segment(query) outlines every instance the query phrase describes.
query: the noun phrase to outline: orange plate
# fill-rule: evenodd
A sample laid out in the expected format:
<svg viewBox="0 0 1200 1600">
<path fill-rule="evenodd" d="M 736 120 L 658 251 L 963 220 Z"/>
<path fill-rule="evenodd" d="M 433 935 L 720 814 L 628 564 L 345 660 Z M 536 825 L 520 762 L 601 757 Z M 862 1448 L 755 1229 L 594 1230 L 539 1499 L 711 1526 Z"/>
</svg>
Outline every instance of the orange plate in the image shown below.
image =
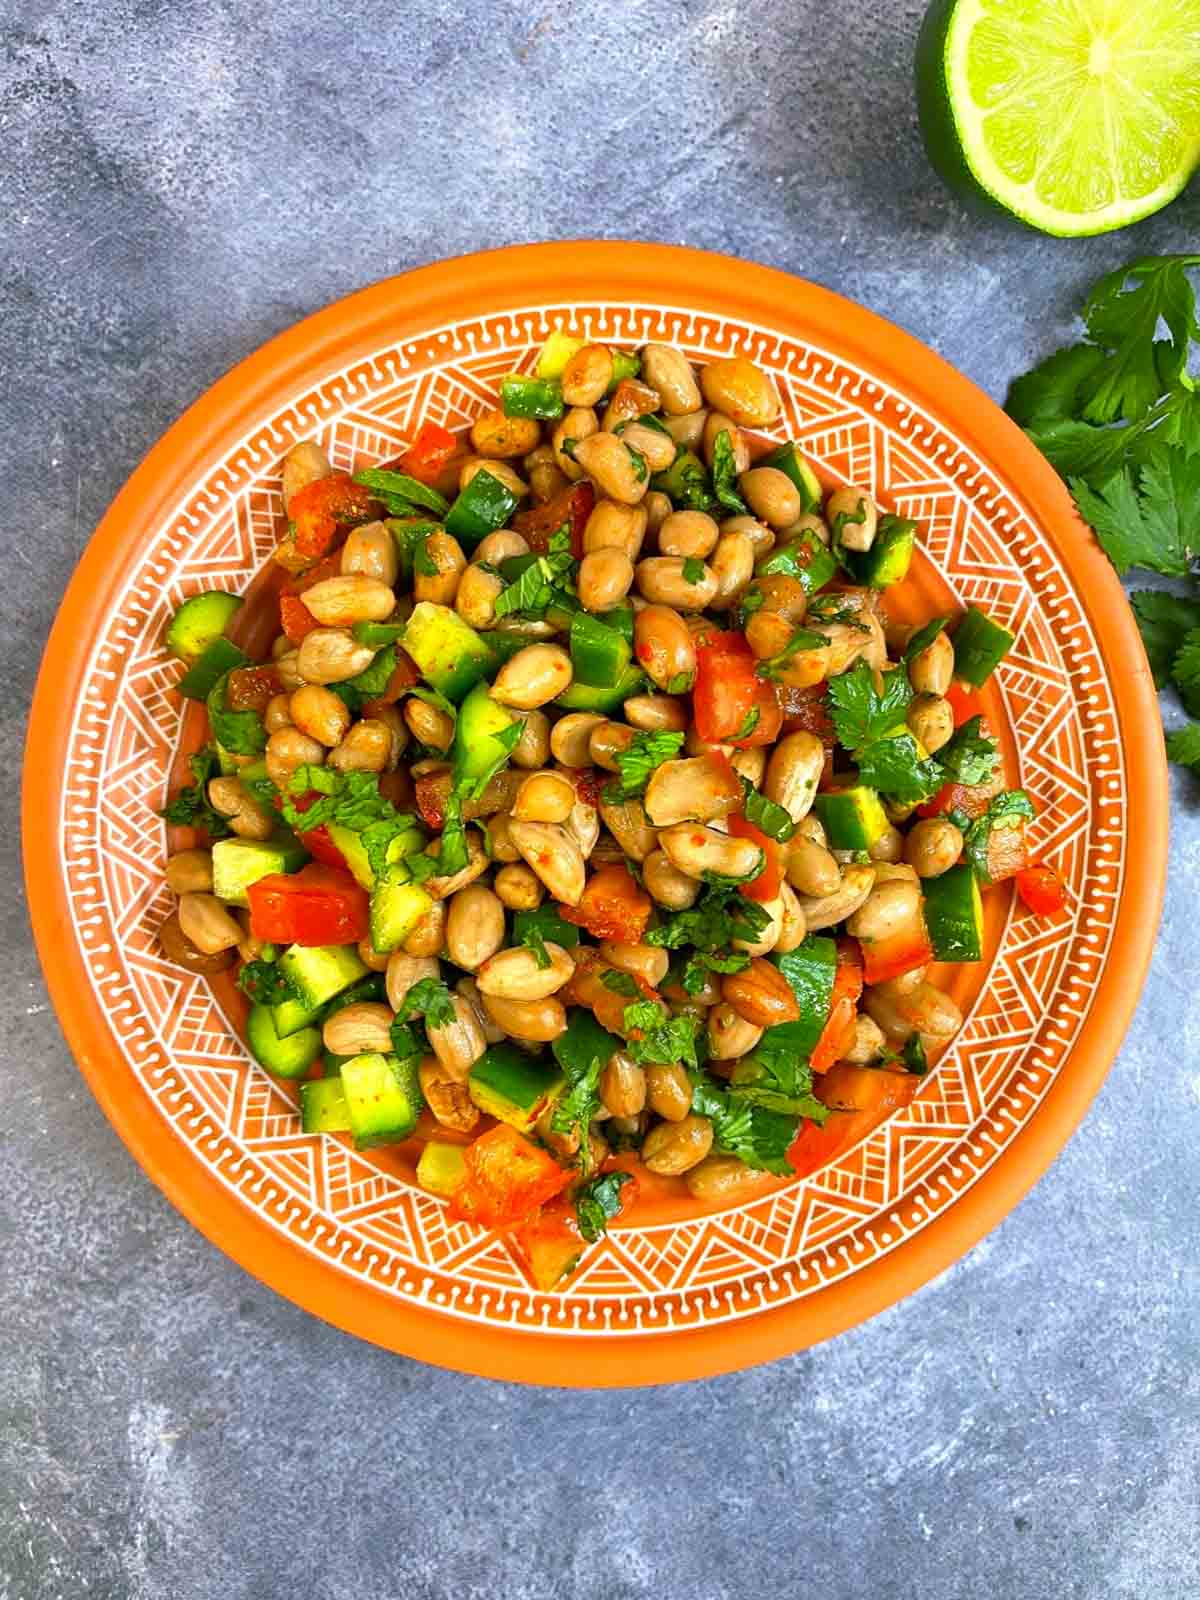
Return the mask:
<svg viewBox="0 0 1200 1600">
<path fill-rule="evenodd" d="M 346 1330 L 426 1361 L 507 1379 L 582 1386 L 665 1382 L 740 1368 L 825 1339 L 890 1304 L 957 1258 L 1012 1207 L 1060 1150 L 1103 1078 L 1133 1010 L 1154 939 L 1164 877 L 1167 825 L 1164 758 L 1154 689 L 1123 592 L 1049 465 L 982 393 L 909 335 L 826 290 L 741 261 L 663 246 L 590 242 L 510 249 L 433 266 L 370 288 L 314 316 L 253 355 L 193 406 L 151 453 L 116 500 L 79 564 L 50 639 L 34 703 L 24 797 L 28 888 L 36 937 L 57 1011 L 80 1066 L 119 1133 L 153 1179 L 206 1235 L 267 1284 Z M 396 456 L 425 417 L 459 427 L 556 326 L 623 344 L 670 341 L 698 361 L 744 351 L 773 372 L 785 402 L 777 437 L 797 436 L 825 473 L 861 484 L 923 525 L 924 550 L 900 606 L 981 602 L 1018 634 L 987 698 L 1018 777 L 1040 806 L 1035 845 L 1069 883 L 1070 914 L 1045 925 L 1020 912 L 1006 887 L 990 893 L 988 960 L 956 981 L 967 1024 L 912 1104 L 806 1182 L 772 1183 L 750 1202 L 706 1214 L 672 1192 L 651 1193 L 560 1295 L 535 1293 L 507 1243 L 448 1220 L 443 1204 L 413 1188 L 407 1152 L 356 1154 L 337 1138 L 301 1136 L 291 1094 L 251 1064 L 231 1023 L 233 997 L 163 963 L 154 936 L 170 905 L 161 874 L 166 834 L 155 812 L 196 719 L 183 728 L 162 630 L 183 596 L 210 587 L 246 590 L 275 542 L 280 456 L 297 439 L 320 437 L 340 468 Z"/>
</svg>

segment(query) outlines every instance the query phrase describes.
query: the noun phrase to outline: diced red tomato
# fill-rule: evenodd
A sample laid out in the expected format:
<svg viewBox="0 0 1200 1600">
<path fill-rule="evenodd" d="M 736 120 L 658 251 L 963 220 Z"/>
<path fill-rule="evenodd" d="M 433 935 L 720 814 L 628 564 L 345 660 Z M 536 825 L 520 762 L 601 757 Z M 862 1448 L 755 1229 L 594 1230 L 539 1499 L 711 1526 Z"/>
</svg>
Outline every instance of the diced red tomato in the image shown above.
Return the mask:
<svg viewBox="0 0 1200 1600">
<path fill-rule="evenodd" d="M 776 686 L 782 713 L 784 732 L 806 731 L 814 734 L 829 748 L 837 742 L 835 729 L 829 714 L 827 700 L 828 682 L 824 680 L 817 684 L 801 688 L 783 684 Z"/>
<path fill-rule="evenodd" d="M 1057 915 L 1067 907 L 1068 895 L 1066 883 L 1056 869 L 1042 862 L 1025 868 L 1016 873 L 1016 885 L 1019 896 L 1028 909 L 1036 915 L 1046 917 Z"/>
<path fill-rule="evenodd" d="M 887 1068 L 863 1066 L 847 1062 L 838 1062 L 823 1078 L 816 1090 L 819 1099 L 834 1111 L 850 1111 L 873 1114 L 880 1118 L 910 1103 L 922 1081 L 917 1075 Z"/>
<path fill-rule="evenodd" d="M 354 483 L 350 475 L 339 471 L 305 486 L 293 496 L 289 509 L 289 520 L 294 526 L 293 542 L 297 555 L 313 562 L 326 555 L 337 537 L 339 528 L 353 526 L 372 519 L 376 503 L 369 490 Z"/>
<path fill-rule="evenodd" d="M 510 1228 L 528 1217 L 567 1186 L 570 1176 L 552 1157 L 506 1124 L 499 1124 L 472 1142 L 465 1151 L 466 1179 L 456 1191 L 449 1205 L 456 1216 L 493 1228 Z"/>
<path fill-rule="evenodd" d="M 460 451 L 460 440 L 446 428 L 427 420 L 419 428 L 410 447 L 397 461 L 397 469 L 429 485 L 434 485 L 443 475 L 449 463 Z"/>
<path fill-rule="evenodd" d="M 832 1110 L 823 1125 L 805 1119 L 785 1158 L 799 1177 L 810 1175 L 862 1138 L 894 1111 L 910 1103 L 921 1083 L 917 1076 L 888 1069 L 862 1067 L 840 1061 L 827 1072 L 816 1087 L 817 1096 Z"/>
<path fill-rule="evenodd" d="M 579 905 L 575 907 L 560 905 L 559 912 L 564 919 L 584 928 L 597 939 L 628 943 L 639 943 L 651 915 L 652 902 L 623 864 L 609 864 L 601 867 L 589 878 Z"/>
<path fill-rule="evenodd" d="M 595 947 L 582 945 L 573 953 L 575 958 L 574 972 L 568 983 L 558 994 L 564 1004 L 584 1006 L 592 1011 L 597 1021 L 604 1027 L 615 1033 L 624 1032 L 624 1012 L 632 997 L 610 989 L 604 981 L 604 974 L 612 969 Z M 633 979 L 641 998 L 656 1001 L 661 998 L 660 993 L 636 975 Z M 560 911 L 565 917 L 565 908 L 560 906 Z"/>
<path fill-rule="evenodd" d="M 741 739 L 732 739 L 727 742 L 737 749 L 747 749 L 774 743 L 779 736 L 784 719 L 774 684 L 765 680 L 758 679 L 755 706 L 759 713 L 757 722 L 749 734 Z"/>
<path fill-rule="evenodd" d="M 272 874 L 248 886 L 252 937 L 273 943 L 294 943 L 306 946 L 338 945 L 356 942 L 368 935 L 368 896 L 347 871 L 320 863 L 310 863 L 295 874 Z"/>
<path fill-rule="evenodd" d="M 934 953 L 922 911 L 918 909 L 917 915 L 910 924 L 885 938 L 860 942 L 863 964 L 864 983 L 871 984 L 886 982 L 933 961 Z"/>
<path fill-rule="evenodd" d="M 957 682 L 952 682 L 944 697 L 951 706 L 954 716 L 954 724 L 957 729 L 976 716 L 984 715 L 983 701 L 976 691 Z"/>
<path fill-rule="evenodd" d="M 823 1074 L 843 1055 L 853 1042 L 857 1001 L 861 995 L 863 986 L 863 971 L 858 946 L 852 939 L 838 939 L 837 962 L 832 990 L 829 1016 L 810 1058 L 812 1071 Z"/>
<path fill-rule="evenodd" d="M 573 1209 L 567 1201 L 559 1198 L 520 1224 L 515 1235 L 515 1240 L 526 1261 L 535 1288 L 546 1293 L 563 1282 L 578 1266 L 585 1247 Z"/>
<path fill-rule="evenodd" d="M 782 853 L 779 844 L 752 824 L 739 812 L 728 817 L 729 832 L 732 836 L 750 839 L 764 851 L 764 867 L 758 876 L 740 886 L 740 892 L 749 899 L 763 903 L 774 900 L 779 894 L 783 876 Z"/>
<path fill-rule="evenodd" d="M 277 669 L 269 665 L 257 665 L 233 670 L 228 677 L 225 693 L 225 704 L 228 709 L 263 711 L 273 697 L 283 692 L 283 686 Z"/>
<path fill-rule="evenodd" d="M 517 514 L 512 521 L 513 528 L 524 536 L 533 552 L 543 553 L 547 552 L 551 538 L 565 523 L 570 534 L 572 555 L 581 560 L 583 553 L 583 531 L 595 503 L 594 490 L 589 482 L 569 486 L 541 505 Z"/>
<path fill-rule="evenodd" d="M 798 1177 L 809 1176 L 832 1160 L 851 1140 L 856 1117 L 851 1113 L 832 1113 L 822 1125 L 808 1119 L 802 1120 L 796 1135 L 786 1153 L 786 1160 Z"/>
<path fill-rule="evenodd" d="M 344 869 L 346 865 L 344 857 L 333 842 L 326 825 L 322 824 L 318 828 L 297 834 L 301 844 L 315 860 L 326 865 Z"/>
<path fill-rule="evenodd" d="M 285 593 L 280 595 L 280 611 L 281 629 L 288 639 L 298 645 L 311 631 L 321 626 L 299 597 Z"/>
<path fill-rule="evenodd" d="M 693 713 L 696 732 L 701 739 L 712 742 L 734 741 L 753 709 L 758 705 L 761 680 L 755 675 L 755 659 L 743 635 L 714 629 L 697 642 L 697 674 L 693 692 Z"/>
</svg>

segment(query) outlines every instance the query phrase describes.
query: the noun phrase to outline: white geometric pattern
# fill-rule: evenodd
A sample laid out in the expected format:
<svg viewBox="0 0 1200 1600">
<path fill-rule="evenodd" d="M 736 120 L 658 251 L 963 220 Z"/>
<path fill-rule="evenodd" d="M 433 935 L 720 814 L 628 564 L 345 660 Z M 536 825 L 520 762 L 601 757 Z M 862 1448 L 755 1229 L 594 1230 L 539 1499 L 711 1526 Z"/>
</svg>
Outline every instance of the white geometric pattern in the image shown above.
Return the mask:
<svg viewBox="0 0 1200 1600">
<path fill-rule="evenodd" d="M 1097 641 L 1056 556 L 1003 486 L 968 449 L 900 394 L 832 354 L 769 329 L 676 308 L 600 305 L 540 307 L 447 326 L 354 363 L 266 418 L 199 483 L 156 534 L 99 631 L 74 722 L 60 824 L 62 871 L 95 996 L 145 1093 L 198 1160 L 290 1241 L 383 1291 L 464 1319 L 578 1338 L 671 1331 L 737 1319 L 804 1298 L 897 1248 L 973 1184 L 1031 1115 L 1064 1063 L 1090 1005 L 1113 927 L 1123 876 L 1124 770 L 1113 705 Z M 224 979 L 212 986 L 164 962 L 154 936 L 171 903 L 161 880 L 166 836 L 155 812 L 199 731 L 197 711 L 183 717 L 171 686 L 179 672 L 160 647 L 165 625 L 182 598 L 207 587 L 246 592 L 276 543 L 279 457 L 298 439 L 319 437 L 339 467 L 358 467 L 397 454 L 426 417 L 459 427 L 493 396 L 496 377 L 526 363 L 554 326 L 632 346 L 652 339 L 680 345 L 698 362 L 740 350 L 773 372 L 785 404 L 779 435 L 797 437 L 829 473 L 869 487 L 886 505 L 922 523 L 924 554 L 957 602 L 977 601 L 1015 631 L 1018 641 L 998 674 L 1023 782 L 1039 804 L 1038 847 L 1069 882 L 1073 915 L 1051 925 L 1008 915 L 983 988 L 977 984 L 964 1029 L 913 1102 L 830 1168 L 718 1213 L 619 1228 L 597 1247 L 564 1293 L 535 1293 L 507 1243 L 449 1218 L 442 1203 L 415 1188 L 406 1156 L 392 1152 L 356 1153 L 335 1137 L 300 1135 L 292 1093 L 252 1064 L 232 1025 L 243 1003 Z"/>
</svg>

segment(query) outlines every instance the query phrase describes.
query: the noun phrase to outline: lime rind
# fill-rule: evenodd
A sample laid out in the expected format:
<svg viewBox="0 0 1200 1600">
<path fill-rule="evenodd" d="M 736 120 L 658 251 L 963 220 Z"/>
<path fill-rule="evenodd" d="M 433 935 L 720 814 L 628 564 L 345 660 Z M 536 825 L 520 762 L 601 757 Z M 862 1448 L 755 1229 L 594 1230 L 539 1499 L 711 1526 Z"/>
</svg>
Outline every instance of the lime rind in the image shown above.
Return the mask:
<svg viewBox="0 0 1200 1600">
<path fill-rule="evenodd" d="M 953 182 L 965 181 L 996 205 L 1030 225 L 1058 236 L 1094 234 L 1125 226 L 1163 207 L 1183 189 L 1200 160 L 1200 0 L 1159 0 L 1152 10 L 1101 0 L 944 0 L 931 11 L 917 61 L 923 125 L 936 167 Z"/>
</svg>

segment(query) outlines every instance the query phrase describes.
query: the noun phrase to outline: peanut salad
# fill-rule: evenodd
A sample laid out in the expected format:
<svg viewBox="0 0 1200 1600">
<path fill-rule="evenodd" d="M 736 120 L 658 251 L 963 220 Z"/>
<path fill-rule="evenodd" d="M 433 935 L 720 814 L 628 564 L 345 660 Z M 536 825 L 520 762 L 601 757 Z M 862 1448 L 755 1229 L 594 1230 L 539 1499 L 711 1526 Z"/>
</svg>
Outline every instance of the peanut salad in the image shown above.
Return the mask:
<svg viewBox="0 0 1200 1600">
<path fill-rule="evenodd" d="M 206 706 L 208 739 L 164 814 L 176 845 L 165 874 L 179 902 L 159 933 L 167 958 L 198 974 L 232 969 L 249 1002 L 245 1040 L 263 1069 L 297 1084 L 304 1130 L 349 1136 L 359 1148 L 408 1142 L 418 1181 L 462 1218 L 510 1232 L 538 1289 L 553 1288 L 644 1188 L 682 1187 L 704 1205 L 733 1203 L 778 1178 L 812 1173 L 908 1101 L 963 1019 L 935 964 L 982 960 L 984 893 L 1011 878 L 1031 911 L 1050 916 L 1066 903 L 1062 880 L 1027 854 L 1028 795 L 1006 786 L 1004 763 L 977 696 L 1013 638 L 980 608 L 913 626 L 889 618 L 887 592 L 908 574 L 918 529 L 851 485 L 825 490 L 797 444 L 769 437 L 782 411 L 768 374 L 737 355 L 695 369 L 679 350 L 651 343 L 635 353 L 557 334 L 462 436 L 427 421 L 396 463 L 344 473 L 312 441 L 296 445 L 282 465 L 286 525 L 276 552 L 279 630 L 267 661 L 252 662 L 235 641 L 240 600 L 217 592 L 189 598 L 171 623 L 167 643 L 187 664 L 178 689 Z"/>
</svg>

